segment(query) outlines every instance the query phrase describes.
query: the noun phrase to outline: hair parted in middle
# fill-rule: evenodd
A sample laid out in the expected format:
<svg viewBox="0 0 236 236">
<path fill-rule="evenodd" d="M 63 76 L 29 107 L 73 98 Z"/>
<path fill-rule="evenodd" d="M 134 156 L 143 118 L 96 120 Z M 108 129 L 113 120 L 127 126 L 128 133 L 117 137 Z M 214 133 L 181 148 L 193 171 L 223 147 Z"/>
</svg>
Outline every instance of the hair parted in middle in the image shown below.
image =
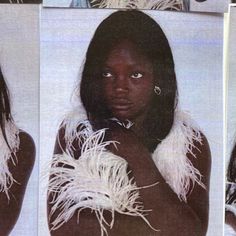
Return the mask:
<svg viewBox="0 0 236 236">
<path fill-rule="evenodd" d="M 141 53 L 152 63 L 154 74 L 154 84 L 160 86 L 162 93 L 158 96 L 154 96 L 147 116 L 144 121 L 143 126 L 147 133 L 147 135 L 152 142 L 148 143 L 147 146 L 150 151 L 154 151 L 158 143 L 165 138 L 170 131 L 173 124 L 175 110 L 177 102 L 177 86 L 173 56 L 167 39 L 161 28 L 156 21 L 146 14 L 137 10 L 128 10 L 124 11 L 117 11 L 102 21 L 96 30 L 87 50 L 86 57 L 81 79 L 80 92 L 81 99 L 87 113 L 88 117 L 92 117 L 93 120 L 99 121 L 112 117 L 111 113 L 107 107 L 104 100 L 102 82 L 102 69 L 110 51 L 118 44 L 125 40 L 131 42 L 137 49 Z"/>
</svg>

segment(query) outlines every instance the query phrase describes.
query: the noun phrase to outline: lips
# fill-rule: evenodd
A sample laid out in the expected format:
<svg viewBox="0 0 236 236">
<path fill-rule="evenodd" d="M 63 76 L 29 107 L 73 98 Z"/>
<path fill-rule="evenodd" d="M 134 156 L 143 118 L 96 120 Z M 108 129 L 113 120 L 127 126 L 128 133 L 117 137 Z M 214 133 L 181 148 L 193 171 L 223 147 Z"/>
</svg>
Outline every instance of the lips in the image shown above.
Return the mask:
<svg viewBox="0 0 236 236">
<path fill-rule="evenodd" d="M 120 99 L 121 98 L 117 99 L 112 99 L 111 104 L 112 111 L 113 110 L 126 110 L 130 109 L 130 108 L 132 104 L 129 100 L 125 99 Z"/>
</svg>

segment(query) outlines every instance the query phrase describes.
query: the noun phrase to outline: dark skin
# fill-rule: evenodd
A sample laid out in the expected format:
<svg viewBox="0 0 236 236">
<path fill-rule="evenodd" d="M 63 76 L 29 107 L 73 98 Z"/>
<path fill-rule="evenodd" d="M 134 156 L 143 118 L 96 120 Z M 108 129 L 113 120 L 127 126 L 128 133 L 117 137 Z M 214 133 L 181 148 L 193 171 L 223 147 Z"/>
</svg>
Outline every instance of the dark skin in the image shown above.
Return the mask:
<svg viewBox="0 0 236 236">
<path fill-rule="evenodd" d="M 154 77 L 151 63 L 128 41 L 123 41 L 112 50 L 109 54 L 102 73 L 104 86 L 104 91 L 107 104 L 114 116 L 121 120 L 128 119 L 135 123 L 132 128 L 128 130 L 114 123 L 108 124 L 108 130 L 106 139 L 111 140 L 119 141 L 118 150 L 111 145 L 108 150 L 126 159 L 133 176 L 138 186 L 146 186 L 158 182 L 158 185 L 148 188 L 140 189 L 140 195 L 145 209 L 153 209 L 145 216 L 153 227 L 160 230 L 157 232 L 153 230 L 139 217 L 135 217 L 127 216 L 116 213 L 115 218 L 115 223 L 112 229 L 108 229 L 108 234 L 114 236 L 127 235 L 144 236 L 142 235 L 187 236 L 202 236 L 206 234 L 208 222 L 209 190 L 209 181 L 211 161 L 209 147 L 206 139 L 202 134 L 202 144 L 196 142 L 193 152 L 197 158 L 188 153 L 188 157 L 196 168 L 199 170 L 203 177 L 202 182 L 207 186 L 205 190 L 196 183 L 191 193 L 189 193 L 187 203 L 181 202 L 162 177 L 151 157 L 151 154 L 145 146 L 143 141 L 145 132 L 141 125 L 146 115 L 149 108 L 150 101 L 155 95 L 153 91 L 154 83 Z M 51 231 L 51 235 L 57 236 L 71 233 L 68 235 L 100 235 L 100 227 L 95 215 L 89 210 L 85 210 L 81 212 L 79 225 L 77 225 L 77 215 L 75 214 L 70 220 L 57 230 Z M 55 153 L 62 153 L 61 147 L 65 147 L 64 138 L 64 129 L 59 130 L 59 138 L 61 146 L 56 142 Z M 111 214 L 105 211 L 105 217 L 109 220 Z M 49 227 L 54 218 L 49 220 Z M 48 203 L 48 211 L 52 207 Z M 79 158 L 79 151 L 75 153 Z"/>
<path fill-rule="evenodd" d="M 32 138 L 28 134 L 24 132 L 20 132 L 19 136 L 20 140 L 20 144 L 19 149 L 16 154 L 17 160 L 17 164 L 13 166 L 13 162 L 9 163 L 9 169 L 17 183 L 13 183 L 9 190 L 9 194 L 10 200 L 8 200 L 5 193 L 0 193 L 0 218 L 1 232 L 1 236 L 5 236 L 9 235 L 15 224 L 19 216 L 24 196 L 27 184 L 29 178 L 34 164 L 35 158 L 35 146 Z"/>
</svg>

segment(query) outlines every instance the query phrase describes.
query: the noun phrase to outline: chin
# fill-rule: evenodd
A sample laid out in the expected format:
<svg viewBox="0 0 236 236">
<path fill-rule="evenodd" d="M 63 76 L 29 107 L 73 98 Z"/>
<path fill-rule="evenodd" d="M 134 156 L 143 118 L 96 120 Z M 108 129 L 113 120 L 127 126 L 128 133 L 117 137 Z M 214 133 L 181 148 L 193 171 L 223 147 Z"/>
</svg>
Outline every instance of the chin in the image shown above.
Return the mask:
<svg viewBox="0 0 236 236">
<path fill-rule="evenodd" d="M 131 120 L 132 115 L 131 117 L 127 112 L 118 111 L 120 112 L 113 112 L 113 116 L 119 120 L 121 121 L 130 120 Z"/>
</svg>

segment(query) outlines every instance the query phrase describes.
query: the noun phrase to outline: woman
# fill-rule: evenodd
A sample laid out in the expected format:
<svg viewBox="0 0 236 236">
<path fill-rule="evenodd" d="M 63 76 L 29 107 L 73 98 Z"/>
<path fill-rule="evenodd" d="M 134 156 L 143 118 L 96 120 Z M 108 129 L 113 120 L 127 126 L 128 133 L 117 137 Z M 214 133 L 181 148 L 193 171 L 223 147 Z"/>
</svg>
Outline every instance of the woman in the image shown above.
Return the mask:
<svg viewBox="0 0 236 236">
<path fill-rule="evenodd" d="M 35 149 L 33 140 L 27 133 L 19 129 L 15 124 L 11 115 L 9 93 L 0 68 L 0 140 L 0 209 L 0 220 L 1 236 L 9 235 L 9 234 L 14 226 L 20 213 L 21 208 L 26 187 L 35 159 Z"/>
<path fill-rule="evenodd" d="M 87 114 L 87 120 L 80 120 L 81 115 L 76 109 L 65 118 L 58 133 L 51 170 L 51 176 L 49 181 L 48 202 L 49 226 L 52 235 L 63 235 L 69 232 L 73 235 L 98 235 L 106 233 L 110 235 L 206 235 L 208 219 L 210 160 L 210 153 L 207 140 L 187 114 L 177 109 L 177 86 L 172 53 L 167 38 L 158 24 L 146 14 L 135 10 L 114 12 L 99 25 L 89 45 L 83 70 L 80 88 L 80 94 L 82 102 Z"/>
<path fill-rule="evenodd" d="M 236 144 L 234 147 L 231 155 L 227 173 L 227 177 L 226 196 L 226 210 L 225 215 L 226 229 L 225 234 L 226 232 L 226 236 L 229 235 L 233 234 L 234 236 L 236 233 Z"/>
</svg>

